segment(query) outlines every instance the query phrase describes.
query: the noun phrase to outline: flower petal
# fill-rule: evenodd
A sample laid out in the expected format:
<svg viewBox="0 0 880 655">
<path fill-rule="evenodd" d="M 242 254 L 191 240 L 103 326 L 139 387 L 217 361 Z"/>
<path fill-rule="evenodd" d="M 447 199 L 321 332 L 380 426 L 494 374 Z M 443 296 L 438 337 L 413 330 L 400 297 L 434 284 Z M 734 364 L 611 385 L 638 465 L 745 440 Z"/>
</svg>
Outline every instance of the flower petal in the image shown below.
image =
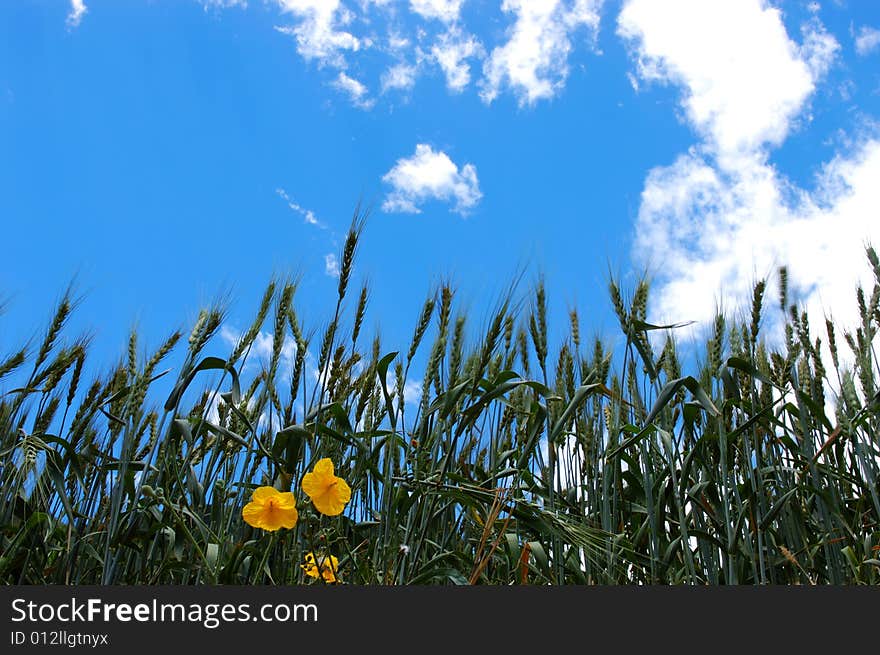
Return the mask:
<svg viewBox="0 0 880 655">
<path fill-rule="evenodd" d="M 323 514 L 329 516 L 335 516 L 341 514 L 344 509 L 346 503 L 342 499 L 335 486 L 328 488 L 326 492 L 318 496 L 313 497 L 312 501 L 318 511 Z"/>
<path fill-rule="evenodd" d="M 334 466 L 332 460 L 328 458 L 323 458 L 317 462 L 313 470 L 315 474 L 332 477 L 334 474 Z"/>
<path fill-rule="evenodd" d="M 279 493 L 275 500 L 274 500 L 276 507 L 283 509 L 291 509 L 296 507 L 296 500 L 294 495 L 290 492 Z"/>
<path fill-rule="evenodd" d="M 348 484 L 342 479 L 333 475 L 333 462 L 328 458 L 323 458 L 316 463 L 312 472 L 304 475 L 301 484 L 303 490 L 309 497 L 318 511 L 323 514 L 333 516 L 340 514 L 351 497 L 351 490 Z"/>
<path fill-rule="evenodd" d="M 326 582 L 337 582 L 336 574 L 338 570 L 338 558 L 331 555 L 323 557 L 320 564 L 322 576 Z"/>
<path fill-rule="evenodd" d="M 305 555 L 305 564 L 300 565 L 306 575 L 313 578 L 318 578 L 318 570 L 315 561 L 315 557 L 313 553 L 310 552 Z"/>
<path fill-rule="evenodd" d="M 279 494 L 280 492 L 272 486 L 262 486 L 257 488 L 253 491 L 252 500 L 259 503 L 262 503 Z"/>
<path fill-rule="evenodd" d="M 352 492 L 350 487 L 344 479 L 337 477 L 335 489 L 338 495 L 339 501 L 346 505 L 351 499 Z"/>
<path fill-rule="evenodd" d="M 263 516 L 265 513 L 265 507 L 260 503 L 253 502 L 246 504 L 242 510 L 242 516 L 245 522 L 256 528 L 262 528 L 263 524 Z"/>
<path fill-rule="evenodd" d="M 298 520 L 298 511 L 294 508 L 285 509 L 276 507 L 270 511 L 265 513 L 263 517 L 263 529 L 270 531 L 274 531 L 283 528 L 289 529 L 294 527 Z"/>
<path fill-rule="evenodd" d="M 298 512 L 295 507 L 282 509 L 282 527 L 288 529 L 292 529 L 297 524 L 298 520 Z"/>
<path fill-rule="evenodd" d="M 314 472 L 304 474 L 301 484 L 303 491 L 312 499 L 325 493 L 332 481 L 331 477 Z"/>
<path fill-rule="evenodd" d="M 326 555 L 322 554 L 316 559 L 314 553 L 310 552 L 305 555 L 305 564 L 300 565 L 305 574 L 310 577 L 316 579 L 320 577 L 326 582 L 331 583 L 335 583 L 339 581 L 337 576 L 338 568 L 338 558 L 332 555 Z"/>
</svg>

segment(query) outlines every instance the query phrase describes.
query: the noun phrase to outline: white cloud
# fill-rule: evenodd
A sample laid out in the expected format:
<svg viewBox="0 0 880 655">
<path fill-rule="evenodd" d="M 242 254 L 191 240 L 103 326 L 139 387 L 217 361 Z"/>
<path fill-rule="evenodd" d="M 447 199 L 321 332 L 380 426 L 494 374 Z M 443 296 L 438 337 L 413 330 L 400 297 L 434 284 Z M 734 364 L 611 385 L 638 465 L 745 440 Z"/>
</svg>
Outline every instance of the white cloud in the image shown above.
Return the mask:
<svg viewBox="0 0 880 655">
<path fill-rule="evenodd" d="M 337 67 L 345 67 L 344 51 L 358 51 L 361 46 L 360 40 L 351 33 L 339 28 L 343 27 L 352 20 L 352 14 L 341 4 L 340 0 L 276 0 L 283 12 L 291 14 L 301 20 L 293 27 L 288 26 L 275 28 L 280 32 L 291 35 L 296 39 L 298 53 L 307 60 L 315 59 L 322 65 L 331 65 Z"/>
<path fill-rule="evenodd" d="M 231 347 L 235 347 L 243 334 L 241 332 L 226 325 L 222 325 L 220 331 L 220 337 Z"/>
<path fill-rule="evenodd" d="M 815 81 L 820 79 L 832 66 L 840 49 L 840 45 L 834 37 L 828 32 L 816 17 L 801 26 L 802 42 L 799 48 L 799 53 L 806 63 Z"/>
<path fill-rule="evenodd" d="M 754 281 L 768 277 L 773 292 L 777 267 L 788 266 L 793 299 L 803 303 L 814 318 L 829 311 L 846 325 L 855 319 L 853 293 L 856 283 L 870 283 L 870 272 L 862 252 L 867 240 L 880 244 L 880 227 L 874 217 L 880 198 L 880 141 L 871 130 L 823 166 L 811 189 L 800 188 L 770 163 L 770 152 L 803 120 L 809 98 L 840 47 L 814 18 L 802 28 L 802 44 L 790 40 L 777 10 L 758 0 L 731 3 L 679 2 L 658 12 L 657 2 L 630 0 L 620 14 L 618 30 L 632 45 L 640 79 L 681 85 L 684 115 L 702 139 L 668 166 L 652 169 L 644 186 L 636 229 L 635 255 L 647 263 L 656 276 L 651 312 L 655 321 L 710 320 L 719 304 L 728 310 L 748 304 Z"/>
<path fill-rule="evenodd" d="M 460 10 L 464 0 L 410 0 L 410 6 L 412 11 L 427 19 L 437 19 L 447 23 L 453 22 L 457 20 L 460 14 Z"/>
<path fill-rule="evenodd" d="M 652 303 L 659 320 L 711 320 L 717 299 L 728 309 L 748 302 L 754 281 L 767 276 L 774 285 L 776 268 L 787 265 L 796 298 L 805 304 L 814 318 L 829 310 L 850 326 L 855 319 L 853 293 L 857 281 L 870 285 L 869 270 L 861 249 L 867 240 L 880 246 L 880 228 L 876 221 L 876 209 L 880 204 L 880 140 L 868 139 L 854 152 L 836 157 L 825 165 L 813 191 L 800 190 L 765 161 L 757 159 L 746 162 L 738 169 L 722 170 L 695 152 L 683 155 L 671 166 L 652 170 L 645 185 L 638 221 L 636 251 L 660 271 L 660 285 Z"/>
<path fill-rule="evenodd" d="M 466 60 L 475 57 L 483 57 L 485 53 L 481 43 L 472 35 L 463 33 L 459 28 L 454 27 L 441 35 L 438 40 L 431 48 L 431 56 L 441 68 L 445 76 L 448 90 L 455 92 L 461 92 L 470 82 L 470 67 Z"/>
<path fill-rule="evenodd" d="M 392 189 L 385 198 L 382 209 L 387 212 L 420 213 L 419 205 L 428 200 L 435 199 L 454 203 L 453 211 L 464 215 L 478 203 L 482 196 L 479 187 L 476 168 L 470 162 L 459 168 L 443 151 L 435 152 L 428 144 L 418 144 L 412 157 L 399 159 L 391 170 L 382 177 L 383 181 L 391 185 Z"/>
<path fill-rule="evenodd" d="M 415 406 L 420 402 L 423 389 L 421 382 L 413 380 L 406 380 L 403 387 L 404 404 Z"/>
<path fill-rule="evenodd" d="M 410 47 L 412 41 L 404 35 L 393 31 L 388 35 L 387 42 L 387 47 L 390 52 L 398 55 Z"/>
<path fill-rule="evenodd" d="M 855 44 L 856 52 L 861 56 L 865 56 L 871 53 L 880 46 L 880 30 L 874 28 L 869 26 L 862 26 L 855 38 Z"/>
<path fill-rule="evenodd" d="M 197 0 L 202 4 L 206 11 L 211 8 L 220 9 L 224 9 L 238 7 L 243 9 L 247 9 L 247 0 Z"/>
<path fill-rule="evenodd" d="M 324 256 L 325 264 L 325 274 L 331 277 L 338 278 L 340 275 L 340 268 L 338 259 L 335 254 L 329 253 Z"/>
<path fill-rule="evenodd" d="M 484 65 L 481 95 L 486 103 L 492 102 L 506 83 L 518 97 L 520 104 L 533 104 L 539 100 L 552 98 L 562 89 L 568 74 L 568 58 L 573 46 L 571 40 L 575 31 L 582 27 L 586 27 L 594 38 L 598 29 L 601 0 L 503 0 L 502 11 L 516 15 L 515 23 L 509 31 L 509 39 L 506 44 L 495 48 Z"/>
<path fill-rule="evenodd" d="M 595 43 L 602 0 L 502 0 L 501 11 L 510 18 L 510 25 L 487 58 L 488 48 L 464 27 L 462 12 L 466 0 L 284 0 L 264 0 L 264 4 L 277 8 L 280 16 L 274 30 L 294 38 L 298 55 L 322 69 L 331 69 L 324 81 L 348 94 L 356 105 L 366 109 L 374 106 L 377 98 L 368 99 L 365 84 L 374 89 L 406 91 L 413 88 L 417 75 L 428 66 L 436 65 L 443 71 L 448 91 L 459 94 L 478 76 L 471 70 L 482 62 L 481 96 L 488 104 L 509 88 L 523 105 L 554 97 L 563 87 L 569 72 L 569 57 L 579 41 Z M 248 0 L 195 0 L 207 10 L 249 6 Z M 378 81 L 360 74 L 368 68 L 362 63 L 368 60 L 371 68 L 380 57 L 385 57 Z"/>
<path fill-rule="evenodd" d="M 804 47 L 800 47 L 789 39 L 778 10 L 759 0 L 744 0 L 736 2 L 708 2 L 704 0 L 680 0 L 674 3 L 659 3 L 648 0 L 630 0 L 623 8 L 618 20 L 618 33 L 634 48 L 639 76 L 646 81 L 672 82 L 685 88 L 683 103 L 689 120 L 706 142 L 726 154 L 752 150 L 765 143 L 778 144 L 786 137 L 793 120 L 814 88 L 814 81 L 828 63 L 836 46 L 828 35 L 817 29 L 807 29 Z"/>
<path fill-rule="evenodd" d="M 397 0 L 358 0 L 358 3 L 364 13 L 368 12 L 371 6 L 379 7 L 380 8 L 384 8 L 392 6 Z"/>
<path fill-rule="evenodd" d="M 374 101 L 368 97 L 368 89 L 363 83 L 349 76 L 344 72 L 340 71 L 337 77 L 331 84 L 336 89 L 346 94 L 354 105 L 362 109 L 369 109 L 374 105 Z"/>
<path fill-rule="evenodd" d="M 423 388 L 422 383 L 416 380 L 411 373 L 405 381 L 403 387 L 403 405 L 410 407 L 417 407 L 421 400 Z M 398 383 L 394 370 L 389 370 L 387 376 L 387 384 L 389 391 L 396 391 Z M 398 411 L 402 408 L 398 397 L 397 407 Z"/>
<path fill-rule="evenodd" d="M 70 10 L 65 21 L 69 29 L 78 27 L 83 17 L 88 10 L 83 0 L 70 0 Z"/>
<path fill-rule="evenodd" d="M 392 90 L 409 91 L 414 87 L 416 79 L 417 68 L 412 65 L 404 63 L 399 63 L 387 69 L 383 74 L 381 80 L 382 93 Z"/>
<path fill-rule="evenodd" d="M 276 188 L 276 194 L 278 195 L 285 201 L 290 209 L 302 216 L 304 221 L 310 225 L 314 225 L 318 227 L 325 228 L 325 226 L 316 216 L 313 211 L 303 207 L 294 201 L 283 188 Z"/>
<path fill-rule="evenodd" d="M 249 367 L 255 363 L 265 365 L 270 361 L 274 346 L 274 337 L 271 333 L 260 330 L 247 351 L 246 363 Z M 288 336 L 282 345 L 279 360 L 282 373 L 289 374 L 293 369 L 297 350 L 295 340 Z M 243 332 L 223 324 L 219 334 L 221 338 L 231 348 L 236 348 L 243 334 Z"/>
</svg>

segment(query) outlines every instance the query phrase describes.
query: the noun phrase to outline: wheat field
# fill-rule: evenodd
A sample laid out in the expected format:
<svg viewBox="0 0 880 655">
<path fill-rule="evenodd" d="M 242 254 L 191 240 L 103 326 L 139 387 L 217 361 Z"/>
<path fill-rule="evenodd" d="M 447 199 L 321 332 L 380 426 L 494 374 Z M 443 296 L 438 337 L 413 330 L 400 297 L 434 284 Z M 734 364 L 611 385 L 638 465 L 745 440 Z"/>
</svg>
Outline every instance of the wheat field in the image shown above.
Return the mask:
<svg viewBox="0 0 880 655">
<path fill-rule="evenodd" d="M 850 333 L 789 303 L 786 270 L 779 270 L 779 298 L 765 297 L 767 280 L 756 284 L 748 318 L 718 315 L 703 348 L 693 353 L 676 341 L 677 328 L 647 323 L 649 284 L 644 279 L 627 292 L 612 280 L 608 291 L 621 336 L 615 345 L 582 341 L 578 315 L 570 313 L 566 339 L 551 343 L 546 290 L 540 281 L 525 289 L 513 285 L 481 326 L 460 310 L 453 287 L 441 284 L 425 301 L 408 343 L 388 344 L 362 334 L 370 290 L 352 283 L 363 221 L 356 219 L 342 248 L 336 312 L 330 317 L 311 316 L 295 310 L 296 284 L 278 279 L 267 286 L 251 323 L 231 352 L 217 339 L 226 308 L 208 305 L 186 332 L 175 331 L 149 356 L 142 356 L 137 333 L 109 371 L 89 359 L 90 339 L 66 333 L 75 299 L 66 294 L 38 342 L 22 347 L 0 346 L 0 579 L 5 584 L 484 584 L 501 585 L 630 584 L 753 585 L 876 584 L 880 579 L 880 441 L 878 437 L 878 365 L 872 345 L 880 322 L 880 262 L 870 247 L 866 256 L 878 282 L 855 295 L 862 323 Z M 259 486 L 293 494 L 297 511 L 295 526 L 263 530 L 244 521 L 244 510 Z M 303 481 L 325 459 L 352 493 L 339 514 L 325 514 Z M 246 366 L 259 333 L 272 333 L 271 355 L 260 366 Z M 769 314 L 781 321 L 781 340 L 763 334 Z M 408 381 L 420 384 L 421 396 L 402 402 Z M 332 560 L 330 576 L 318 570 Z M 164 368 L 173 355 L 182 363 Z"/>
</svg>

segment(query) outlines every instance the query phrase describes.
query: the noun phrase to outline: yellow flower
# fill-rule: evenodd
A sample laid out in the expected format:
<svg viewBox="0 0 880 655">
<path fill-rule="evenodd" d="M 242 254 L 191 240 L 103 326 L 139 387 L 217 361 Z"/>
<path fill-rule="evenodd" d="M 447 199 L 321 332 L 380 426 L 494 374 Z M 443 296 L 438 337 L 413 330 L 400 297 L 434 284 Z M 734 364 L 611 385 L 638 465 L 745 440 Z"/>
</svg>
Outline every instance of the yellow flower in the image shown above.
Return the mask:
<svg viewBox="0 0 880 655">
<path fill-rule="evenodd" d="M 292 528 L 296 525 L 298 518 L 295 498 L 291 492 L 281 492 L 270 486 L 261 486 L 254 490 L 251 502 L 244 506 L 242 513 L 243 518 L 249 525 L 269 531 L 274 531 L 280 528 Z"/>
<path fill-rule="evenodd" d="M 351 489 L 344 480 L 334 475 L 334 469 L 332 461 L 327 457 L 317 462 L 312 472 L 304 474 L 302 481 L 302 489 L 310 498 L 317 510 L 324 515 L 333 516 L 341 514 L 351 497 Z"/>
<path fill-rule="evenodd" d="M 321 555 L 320 562 L 316 562 L 315 556 L 311 551 L 305 555 L 305 564 L 300 566 L 308 576 L 317 579 L 319 575 L 323 578 L 325 582 L 334 583 L 339 581 L 336 575 L 338 569 L 338 559 L 332 555 L 326 556 Z"/>
</svg>

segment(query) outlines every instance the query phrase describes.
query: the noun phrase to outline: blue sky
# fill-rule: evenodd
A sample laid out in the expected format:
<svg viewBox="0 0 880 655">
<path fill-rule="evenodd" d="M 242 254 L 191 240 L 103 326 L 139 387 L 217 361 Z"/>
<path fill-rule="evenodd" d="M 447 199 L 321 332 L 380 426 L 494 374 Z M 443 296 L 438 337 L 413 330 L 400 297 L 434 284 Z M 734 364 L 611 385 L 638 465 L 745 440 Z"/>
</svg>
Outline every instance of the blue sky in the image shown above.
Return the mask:
<svg viewBox="0 0 880 655">
<path fill-rule="evenodd" d="M 137 324 L 153 347 L 173 328 L 192 322 L 200 306 L 227 292 L 233 300 L 228 324 L 244 328 L 271 275 L 301 275 L 297 304 L 308 327 L 320 329 L 329 317 L 336 287 L 332 263 L 359 200 L 371 208 L 354 279 L 372 284 L 368 327 L 379 326 L 389 347 L 405 348 L 424 297 L 439 280 L 451 278 L 476 322 L 482 321 L 515 272 L 525 270 L 523 293 L 539 274 L 545 275 L 560 336 L 567 309 L 578 307 L 586 334 L 611 326 L 606 289 L 609 271 L 628 281 L 648 269 L 655 284 L 649 319 L 706 321 L 719 301 L 730 308 L 748 296 L 753 280 L 789 265 L 799 301 L 848 321 L 856 281 L 868 281 L 861 245 L 877 237 L 880 200 L 880 6 L 873 2 L 578 0 L 290 0 L 210 1 L 18 0 L 0 3 L 0 214 L 7 243 L 0 261 L 0 291 L 10 302 L 0 326 L 4 352 L 43 326 L 55 300 L 73 278 L 83 300 L 74 328 L 90 328 L 107 362 L 123 348 L 130 326 Z"/>
</svg>

